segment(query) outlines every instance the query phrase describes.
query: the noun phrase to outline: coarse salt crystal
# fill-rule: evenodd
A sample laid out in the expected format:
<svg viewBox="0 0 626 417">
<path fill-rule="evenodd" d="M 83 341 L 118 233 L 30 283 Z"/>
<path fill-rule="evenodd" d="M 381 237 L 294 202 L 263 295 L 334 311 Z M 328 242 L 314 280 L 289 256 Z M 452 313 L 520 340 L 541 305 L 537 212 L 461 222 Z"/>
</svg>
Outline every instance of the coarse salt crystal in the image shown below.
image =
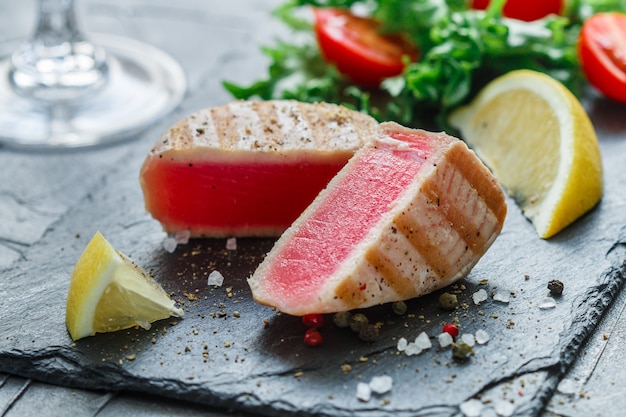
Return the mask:
<svg viewBox="0 0 626 417">
<path fill-rule="evenodd" d="M 511 294 L 509 290 L 506 290 L 498 289 L 493 296 L 493 300 L 504 303 L 509 303 L 510 301 Z"/>
<path fill-rule="evenodd" d="M 449 333 L 445 332 L 444 332 L 439 335 L 438 336 L 438 340 L 441 348 L 445 348 L 449 346 L 453 343 L 454 339 L 453 338 Z"/>
<path fill-rule="evenodd" d="M 473 334 L 466 333 L 461 336 L 461 340 L 471 347 L 473 347 L 474 346 L 476 342 L 475 337 Z"/>
<path fill-rule="evenodd" d="M 514 415 L 515 409 L 515 405 L 507 400 L 497 400 L 493 402 L 493 406 L 494 410 L 498 416 L 505 417 L 510 417 Z"/>
<path fill-rule="evenodd" d="M 478 305 L 483 302 L 487 300 L 488 296 L 488 295 L 485 289 L 481 289 L 473 293 L 472 297 L 475 304 L 476 305 Z"/>
<path fill-rule="evenodd" d="M 188 230 L 182 230 L 177 232 L 176 232 L 174 236 L 175 239 L 177 244 L 187 244 L 190 238 L 190 231 Z"/>
<path fill-rule="evenodd" d="M 208 281 L 208 285 L 211 286 L 222 286 L 224 279 L 223 275 L 219 272 L 219 271 L 215 270 L 209 274 Z"/>
<path fill-rule="evenodd" d="M 411 342 L 410 344 L 409 342 L 404 352 L 408 356 L 419 355 L 422 351 L 423 349 L 415 343 Z"/>
<path fill-rule="evenodd" d="M 381 376 L 376 376 L 372 378 L 369 384 L 371 391 L 377 394 L 384 394 L 388 392 L 392 389 L 393 381 L 392 377 L 385 375 Z"/>
<path fill-rule="evenodd" d="M 575 381 L 571 379 L 565 378 L 559 383 L 557 387 L 557 391 L 562 394 L 567 395 L 575 394 L 579 389 L 578 390 L 578 385 Z"/>
<path fill-rule="evenodd" d="M 226 249 L 229 250 L 236 250 L 237 248 L 237 242 L 236 237 L 230 237 L 232 238 L 228 238 L 226 242 Z"/>
<path fill-rule="evenodd" d="M 478 344 L 484 344 L 488 342 L 490 338 L 489 334 L 484 330 L 480 329 L 476 331 L 475 335 L 475 339 Z"/>
<path fill-rule="evenodd" d="M 356 396 L 358 400 L 364 402 L 368 402 L 371 398 L 371 389 L 369 384 L 363 382 L 359 382 L 357 385 Z"/>
<path fill-rule="evenodd" d="M 177 243 L 174 237 L 167 236 L 164 240 L 162 244 L 164 250 L 169 253 L 173 253 L 176 249 L 177 245 Z"/>
<path fill-rule="evenodd" d="M 483 407 L 482 402 L 476 399 L 471 399 L 460 404 L 460 410 L 464 416 L 469 417 L 480 417 Z"/>
<path fill-rule="evenodd" d="M 428 349 L 432 347 L 432 344 L 429 337 L 428 336 L 424 331 L 417 336 L 415 340 L 415 344 L 421 348 L 423 350 Z"/>
<path fill-rule="evenodd" d="M 556 302 L 553 298 L 549 297 L 547 297 L 543 299 L 539 305 L 539 308 L 542 309 L 548 309 L 555 308 L 556 306 Z"/>
<path fill-rule="evenodd" d="M 397 345 L 397 350 L 403 352 L 401 351 L 405 351 L 408 345 L 408 342 L 406 338 L 403 337 L 399 339 Z"/>
</svg>

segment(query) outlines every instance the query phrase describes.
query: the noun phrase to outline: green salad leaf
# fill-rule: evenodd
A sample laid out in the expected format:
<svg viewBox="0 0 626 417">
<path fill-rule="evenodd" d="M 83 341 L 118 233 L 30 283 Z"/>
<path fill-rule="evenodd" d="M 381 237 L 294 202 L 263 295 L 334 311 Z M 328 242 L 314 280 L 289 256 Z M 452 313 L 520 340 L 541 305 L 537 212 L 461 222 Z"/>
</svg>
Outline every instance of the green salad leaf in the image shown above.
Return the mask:
<svg viewBox="0 0 626 417">
<path fill-rule="evenodd" d="M 470 10 L 466 0 L 290 0 L 275 10 L 274 15 L 297 35 L 298 41 L 278 40 L 274 46 L 263 46 L 262 51 L 270 60 L 267 76 L 246 87 L 227 80 L 222 84 L 236 99 L 292 99 L 309 102 L 325 101 L 338 103 L 370 114 L 380 120 L 393 120 L 408 126 L 444 128 L 446 116 L 451 110 L 470 99 L 478 90 L 495 77 L 515 69 L 530 69 L 546 73 L 562 82 L 576 94 L 580 93 L 584 78 L 577 56 L 576 45 L 582 22 L 598 11 L 626 10 L 626 0 L 571 0 L 563 16 L 551 16 L 532 22 L 503 18 L 501 11 L 506 0 L 493 0 L 486 11 Z M 309 6 L 324 7 L 359 7 L 381 23 L 381 31 L 388 33 L 402 33 L 412 39 L 419 48 L 422 57 L 416 62 L 408 63 L 403 75 L 385 80 L 379 88 L 365 88 L 353 83 L 324 61 L 315 39 L 313 23 L 301 13 Z"/>
</svg>

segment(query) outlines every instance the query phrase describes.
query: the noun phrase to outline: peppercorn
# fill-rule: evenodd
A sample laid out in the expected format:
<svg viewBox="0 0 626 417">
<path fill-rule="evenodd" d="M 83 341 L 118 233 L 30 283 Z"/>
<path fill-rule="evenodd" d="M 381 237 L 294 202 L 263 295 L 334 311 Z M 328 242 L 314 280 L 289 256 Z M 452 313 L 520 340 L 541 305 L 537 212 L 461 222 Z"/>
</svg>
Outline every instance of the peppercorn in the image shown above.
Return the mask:
<svg viewBox="0 0 626 417">
<path fill-rule="evenodd" d="M 362 341 L 367 342 L 374 342 L 379 336 L 379 328 L 376 326 L 372 324 L 368 324 L 363 326 L 359 332 L 358 336 Z"/>
<path fill-rule="evenodd" d="M 454 310 L 458 305 L 458 300 L 456 295 L 446 292 L 442 294 L 441 294 L 438 299 L 440 307 L 445 310 Z"/>
<path fill-rule="evenodd" d="M 323 322 L 323 315 L 321 314 L 309 314 L 302 316 L 302 322 L 306 327 L 311 328 L 319 328 L 322 326 Z"/>
<path fill-rule="evenodd" d="M 474 354 L 473 348 L 462 340 L 460 340 L 452 344 L 452 354 L 453 358 L 458 360 L 465 361 L 469 359 L 469 356 Z"/>
<path fill-rule="evenodd" d="M 559 280 L 552 280 L 547 284 L 548 289 L 552 295 L 558 296 L 562 294 L 564 289 L 564 283 Z"/>
<path fill-rule="evenodd" d="M 360 332 L 362 328 L 367 326 L 369 323 L 369 321 L 365 315 L 361 313 L 357 313 L 357 314 L 352 315 L 350 322 L 350 328 L 351 328 L 353 332 L 358 333 Z"/>
<path fill-rule="evenodd" d="M 400 316 L 405 314 L 407 310 L 407 306 L 405 302 L 401 301 L 397 301 L 392 304 L 392 309 L 395 314 Z"/>
<path fill-rule="evenodd" d="M 339 312 L 335 313 L 333 317 L 333 321 L 337 327 L 342 328 L 350 327 L 351 317 L 352 316 L 350 312 L 345 311 L 343 312 Z"/>
<path fill-rule="evenodd" d="M 450 334 L 453 338 L 458 336 L 459 332 L 459 330 L 457 326 L 451 323 L 450 323 L 443 325 L 443 332 Z"/>
<path fill-rule="evenodd" d="M 304 339 L 304 343 L 309 346 L 314 347 L 318 346 L 319 345 L 323 342 L 323 338 L 319 331 L 315 328 L 310 328 L 305 332 Z"/>
</svg>

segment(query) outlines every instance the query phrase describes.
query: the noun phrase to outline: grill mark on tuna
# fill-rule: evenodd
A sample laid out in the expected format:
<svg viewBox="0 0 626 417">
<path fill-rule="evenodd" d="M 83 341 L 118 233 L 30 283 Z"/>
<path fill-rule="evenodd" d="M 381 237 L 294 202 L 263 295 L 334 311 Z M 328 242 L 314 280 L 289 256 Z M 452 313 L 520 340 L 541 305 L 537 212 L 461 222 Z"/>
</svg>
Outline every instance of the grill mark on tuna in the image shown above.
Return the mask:
<svg viewBox="0 0 626 417">
<path fill-rule="evenodd" d="M 506 215 L 506 204 L 504 204 L 504 195 L 499 185 L 496 181 L 495 177 L 487 178 L 485 174 L 486 167 L 476 158 L 468 158 L 464 155 L 463 144 L 459 143 L 451 148 L 447 156 L 447 160 L 458 169 L 464 179 L 465 178 L 468 184 L 473 184 L 480 199 L 487 206 L 489 210 L 495 217 L 497 223 L 503 223 Z"/>
<path fill-rule="evenodd" d="M 365 258 L 376 270 L 378 274 L 382 279 L 381 283 L 392 289 L 396 294 L 404 299 L 412 297 L 415 293 L 415 286 L 411 276 L 407 276 L 399 265 L 382 252 L 381 247 L 373 247 L 366 253 Z"/>
<path fill-rule="evenodd" d="M 436 171 L 436 181 L 429 181 L 424 184 L 423 191 L 432 201 L 437 201 L 448 222 L 469 249 L 477 255 L 483 253 L 488 241 L 489 233 L 481 233 L 481 229 L 487 221 L 493 221 L 495 217 L 488 208 L 487 204 L 465 178 L 459 167 L 447 162 L 441 162 Z"/>
<path fill-rule="evenodd" d="M 231 149 L 235 143 L 239 140 L 237 130 L 232 126 L 237 122 L 234 120 L 237 116 L 233 114 L 228 106 L 222 106 L 220 107 L 216 107 L 209 110 L 211 117 L 214 122 L 217 140 L 220 148 Z"/>
</svg>

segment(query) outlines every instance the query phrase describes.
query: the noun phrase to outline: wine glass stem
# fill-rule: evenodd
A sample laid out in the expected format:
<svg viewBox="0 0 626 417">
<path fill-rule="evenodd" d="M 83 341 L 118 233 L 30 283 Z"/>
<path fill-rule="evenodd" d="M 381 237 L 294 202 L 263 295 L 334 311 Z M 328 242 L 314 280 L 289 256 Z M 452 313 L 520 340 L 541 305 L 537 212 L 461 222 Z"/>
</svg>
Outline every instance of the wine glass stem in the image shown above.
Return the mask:
<svg viewBox="0 0 626 417">
<path fill-rule="evenodd" d="M 23 96 L 49 102 L 75 102 L 94 93 L 107 81 L 108 67 L 105 51 L 87 41 L 76 25 L 73 0 L 39 0 L 39 15 L 34 35 L 17 49 L 12 56 L 10 79 L 14 89 Z"/>
</svg>

